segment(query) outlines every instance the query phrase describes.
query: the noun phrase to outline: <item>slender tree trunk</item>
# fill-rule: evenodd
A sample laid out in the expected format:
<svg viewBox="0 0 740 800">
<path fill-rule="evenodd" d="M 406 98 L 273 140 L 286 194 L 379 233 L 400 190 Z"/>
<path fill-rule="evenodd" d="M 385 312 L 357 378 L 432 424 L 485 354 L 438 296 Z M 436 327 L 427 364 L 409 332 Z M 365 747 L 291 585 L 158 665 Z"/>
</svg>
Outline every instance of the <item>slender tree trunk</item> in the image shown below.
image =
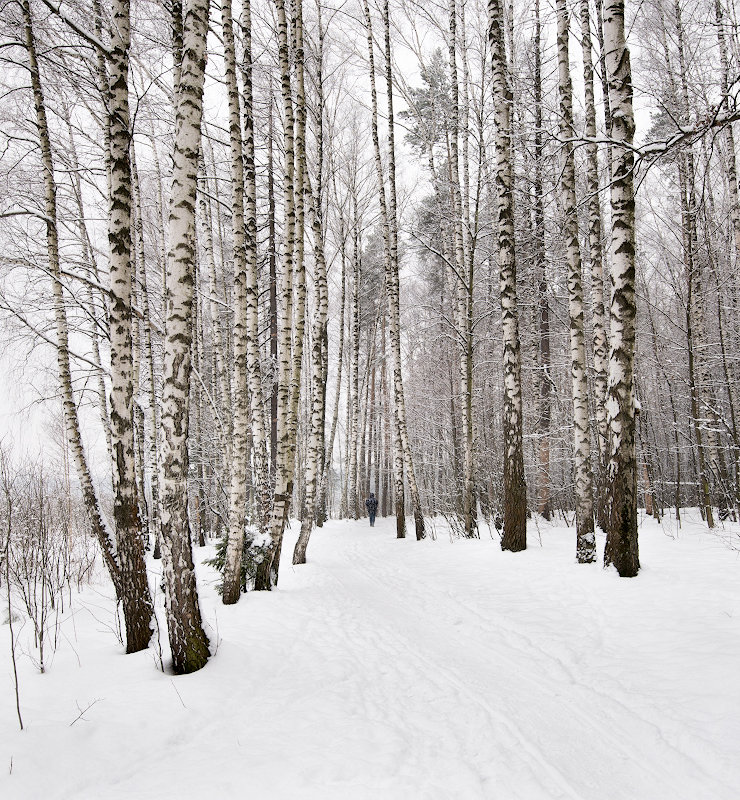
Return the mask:
<svg viewBox="0 0 740 800">
<path fill-rule="evenodd" d="M 359 358 L 360 342 L 359 319 L 359 286 L 361 278 L 361 251 L 359 223 L 357 212 L 357 199 L 355 195 L 354 200 L 353 239 L 353 271 L 351 301 L 350 336 L 349 405 L 348 453 L 348 505 L 347 512 L 350 519 L 358 520 L 359 516 L 357 479 L 359 412 Z"/>
<path fill-rule="evenodd" d="M 463 436 L 463 477 L 462 508 L 464 535 L 468 538 L 475 536 L 473 466 L 472 383 L 472 325 L 472 310 L 469 306 L 469 298 L 472 287 L 468 285 L 467 264 L 465 249 L 463 199 L 460 185 L 459 162 L 460 158 L 459 137 L 459 99 L 457 61 L 457 9 L 456 0 L 449 0 L 449 39 L 448 44 L 451 79 L 452 104 L 450 126 L 450 147 L 451 199 L 454 235 L 454 259 L 457 276 L 455 289 L 459 334 L 462 338 L 459 356 L 459 381 L 461 401 Z M 470 226 L 468 218 L 466 227 L 469 232 Z M 466 208 L 468 199 L 466 193 L 465 202 Z"/>
<path fill-rule="evenodd" d="M 206 36 L 208 28 L 208 4 L 206 0 L 185 0 L 182 70 L 177 96 L 171 199 L 169 219 L 169 251 L 167 263 L 164 380 L 161 427 L 162 433 L 162 554 L 169 638 L 174 670 L 177 674 L 193 672 L 204 666 L 209 656 L 208 639 L 203 629 L 199 605 L 188 523 L 188 402 L 191 372 L 191 346 L 193 331 L 193 303 L 195 272 L 195 213 L 203 86 L 206 60 Z"/>
<path fill-rule="evenodd" d="M 245 243 L 244 193 L 244 159 L 241 126 L 241 108 L 236 68 L 236 57 L 231 0 L 224 0 L 221 6 L 225 75 L 228 94 L 230 154 L 231 158 L 231 194 L 232 232 L 234 255 L 234 329 L 233 333 L 234 351 L 233 385 L 234 389 L 232 451 L 229 500 L 229 517 L 222 597 L 224 604 L 233 604 L 238 601 L 241 590 L 241 570 L 247 514 L 248 437 L 250 420 L 247 391 L 247 258 Z"/>
<path fill-rule="evenodd" d="M 538 305 L 538 399 L 537 432 L 539 440 L 538 457 L 538 511 L 546 520 L 550 520 L 552 515 L 550 463 L 551 437 L 551 395 L 550 316 L 546 267 L 545 218 L 544 203 L 544 147 L 542 101 L 540 0 L 535 0 L 535 32 L 534 75 L 535 127 L 534 199 L 534 205 L 535 269 L 537 277 Z"/>
<path fill-rule="evenodd" d="M 161 556 L 160 528 L 159 454 L 158 449 L 158 404 L 156 388 L 154 354 L 152 342 L 152 327 L 145 259 L 142 258 L 139 279 L 141 298 L 144 342 L 143 351 L 147 367 L 149 425 L 150 429 L 149 464 L 151 485 L 150 530 L 154 540 L 154 550 L 153 555 L 158 560 Z M 135 203 L 138 210 L 137 217 L 137 239 L 140 250 L 144 253 L 143 223 L 138 172 L 135 161 L 132 161 L 132 169 Z"/>
<path fill-rule="evenodd" d="M 213 225 L 211 201 L 208 195 L 209 182 L 206 175 L 205 161 L 201 152 L 200 165 L 203 187 L 199 193 L 200 241 L 205 260 L 210 298 L 210 313 L 213 329 L 213 358 L 215 374 L 215 384 L 220 395 L 220 404 L 221 413 L 217 419 L 217 432 L 220 452 L 221 470 L 220 481 L 230 486 L 233 438 L 233 415 L 232 390 L 228 367 L 228 337 L 224 335 L 224 328 L 221 306 L 218 300 L 219 290 L 213 241 Z"/>
<path fill-rule="evenodd" d="M 565 215 L 564 226 L 567 266 L 567 273 L 574 437 L 574 464 L 577 540 L 577 558 L 579 563 L 592 563 L 596 558 L 594 527 L 588 396 L 588 384 L 585 341 L 584 304 L 577 210 L 575 166 L 573 145 L 568 142 L 576 137 L 573 126 L 572 93 L 569 60 L 569 20 L 566 0 L 556 0 L 558 66 L 560 106 L 560 134 L 566 142 L 563 149 L 564 159 L 560 181 L 561 201 Z"/>
<path fill-rule="evenodd" d="M 145 550 L 150 548 L 150 522 L 151 518 L 146 497 L 145 416 L 139 397 L 141 384 L 141 367 L 143 358 L 142 335 L 143 323 L 132 315 L 132 333 L 133 373 L 132 380 L 134 392 L 133 405 L 133 414 L 137 495 L 143 545 Z M 132 307 L 140 307 L 137 276 L 144 268 L 143 240 L 138 237 L 139 224 L 138 215 L 140 210 L 135 183 L 135 160 L 132 142 L 131 153 L 132 166 L 131 177 L 133 208 L 133 223 L 132 234 L 135 242 L 134 253 L 131 300 Z"/>
<path fill-rule="evenodd" d="M 204 465 L 206 456 L 202 421 L 205 389 L 203 383 L 203 334 L 200 295 L 200 270 L 196 253 L 195 289 L 193 303 L 193 337 L 191 347 L 191 357 L 194 371 L 199 377 L 195 384 L 191 384 L 190 413 L 194 428 L 194 435 L 192 439 L 191 455 L 195 463 L 195 490 L 193 498 L 193 504 L 195 520 L 195 532 L 191 527 L 192 545 L 197 541 L 198 546 L 205 546 L 205 490 Z"/>
<path fill-rule="evenodd" d="M 285 174 L 284 179 L 284 201 L 285 215 L 283 261 L 280 294 L 283 298 L 279 347 L 279 382 L 277 420 L 277 457 L 274 500 L 270 525 L 271 543 L 265 558 L 258 568 L 255 584 L 257 590 L 269 590 L 277 584 L 282 540 L 288 517 L 293 490 L 295 454 L 297 441 L 297 411 L 299 398 L 305 317 L 305 267 L 303 263 L 303 164 L 305 145 L 305 96 L 303 90 L 302 0 L 296 0 L 292 19 L 295 38 L 296 90 L 297 101 L 294 111 L 288 41 L 288 27 L 284 0 L 276 0 L 278 19 L 278 35 L 282 93 L 285 112 L 284 127 Z M 295 338 L 293 342 L 293 295 L 294 283 L 296 292 L 295 303 Z"/>
<path fill-rule="evenodd" d="M 273 135 L 272 86 L 270 92 L 270 102 L 268 108 L 268 136 L 267 149 L 268 193 L 268 237 L 269 259 L 269 307 L 270 355 L 273 367 L 274 375 L 270 397 L 270 478 L 274 483 L 277 458 L 277 438 L 279 380 L 278 367 L 278 322 L 277 299 L 277 265 L 276 208 L 274 186 Z"/>
<path fill-rule="evenodd" d="M 733 505 L 740 512 L 740 437 L 735 409 L 734 395 L 727 353 L 722 294 L 719 276 L 715 270 L 715 282 L 717 294 L 717 311 L 718 331 L 723 374 L 730 417 L 729 431 L 732 441 L 732 458 L 734 470 L 733 497 Z"/>
<path fill-rule="evenodd" d="M 394 400 L 397 409 L 398 429 L 415 523 L 415 531 L 417 540 L 425 539 L 425 528 L 407 425 L 406 405 L 402 374 L 400 316 L 400 297 L 398 251 L 398 214 L 397 210 L 392 66 L 390 39 L 389 0 L 384 0 L 383 7 L 388 133 L 388 196 L 387 217 L 389 229 L 389 254 L 386 284 L 389 306 L 390 333 L 393 369 Z M 366 14 L 368 22 L 368 31 L 371 32 L 369 12 L 369 8 Z M 381 167 L 380 176 L 382 178 L 382 165 L 378 156 L 378 163 Z"/>
<path fill-rule="evenodd" d="M 328 518 L 327 505 L 327 493 L 333 458 L 333 451 L 338 421 L 343 369 L 346 288 L 346 234 L 343 216 L 340 209 L 340 234 L 341 288 L 338 353 L 334 405 L 330 433 L 324 454 L 323 471 L 317 504 L 319 512 L 324 519 Z"/>
<path fill-rule="evenodd" d="M 258 533 L 263 536 L 268 532 L 271 503 L 267 427 L 266 425 L 259 340 L 259 291 L 257 253 L 257 202 L 253 100 L 253 86 L 251 0 L 243 0 L 241 29 L 244 52 L 243 68 L 244 130 L 245 209 L 246 213 L 245 236 L 247 276 L 246 287 L 246 342 L 247 368 L 251 421 L 250 428 L 256 502 L 257 506 L 255 516 Z"/>
<path fill-rule="evenodd" d="M 588 237 L 591 284 L 593 336 L 593 405 L 596 422 L 596 435 L 598 458 L 596 470 L 597 482 L 597 496 L 596 513 L 599 524 L 603 529 L 605 522 L 606 508 L 604 504 L 604 477 L 608 435 L 608 429 L 605 403 L 607 386 L 608 342 L 605 321 L 602 238 L 603 232 L 599 187 L 598 147 L 590 141 L 586 146 L 586 174 L 587 182 L 589 233 Z M 589 9 L 589 0 L 581 0 L 580 12 L 585 102 L 585 135 L 594 140 L 597 134 L 592 55 L 591 23 Z"/>
<path fill-rule="evenodd" d="M 306 482 L 306 506 L 299 537 L 294 550 L 293 564 L 305 563 L 308 543 L 317 512 L 318 486 L 321 478 L 323 457 L 325 416 L 324 350 L 328 317 L 328 295 L 327 272 L 324 250 L 324 235 L 321 212 L 321 193 L 314 196 L 308 171 L 304 147 L 301 153 L 301 168 L 304 172 L 306 201 L 313 235 L 314 247 L 316 310 L 312 328 L 311 377 L 310 391 L 311 407 L 305 476 Z M 319 118 L 319 143 L 321 143 L 322 120 Z M 319 187 L 321 184 L 322 166 L 319 162 Z M 319 70 L 318 81 L 323 78 Z"/>
<path fill-rule="evenodd" d="M 727 177 L 730 196 L 730 208 L 736 263 L 740 260 L 740 193 L 738 192 L 737 161 L 735 146 L 733 125 L 729 124 L 723 129 L 726 140 Z M 727 39 L 725 32 L 726 25 L 724 12 L 721 0 L 715 0 L 715 17 L 720 54 L 721 74 L 722 79 L 721 84 L 723 99 L 723 105 L 727 104 L 730 81 Z"/>
<path fill-rule="evenodd" d="M 609 92 L 609 82 L 604 35 L 604 0 L 595 0 L 596 8 L 596 21 L 597 37 L 599 45 L 599 59 L 600 69 L 605 132 L 607 137 L 612 138 L 612 102 Z M 608 176 L 611 181 L 613 161 L 612 144 L 607 144 L 607 154 Z"/>
<path fill-rule="evenodd" d="M 503 550 L 518 551 L 526 549 L 526 487 L 524 474 L 521 378 L 521 353 L 519 340 L 515 249 L 512 145 L 511 141 L 513 106 L 504 42 L 504 22 L 501 0 L 488 0 L 490 50 L 492 59 L 493 87 L 497 133 L 496 144 L 496 172 L 498 243 L 498 257 L 502 319 L 504 374 L 504 515 L 501 545 Z"/>
<path fill-rule="evenodd" d="M 383 403 L 384 455 L 382 489 L 382 517 L 390 516 L 392 507 L 391 470 L 391 458 L 398 450 L 392 446 L 392 431 L 390 401 L 387 373 L 387 323 L 386 316 L 384 313 L 381 328 L 381 350 L 382 354 L 381 377 L 381 392 Z M 397 538 L 404 538 L 406 529 L 400 530 L 397 525 Z"/>
<path fill-rule="evenodd" d="M 296 237 L 295 138 L 295 116 L 292 92 L 287 18 L 284 0 L 276 0 L 278 27 L 278 47 L 284 115 L 283 131 L 284 143 L 284 176 L 283 180 L 284 210 L 283 251 L 279 293 L 282 299 L 278 329 L 278 387 L 275 419 L 274 498 L 270 528 L 271 542 L 269 550 L 256 575 L 255 590 L 270 590 L 277 580 L 277 564 L 273 567 L 275 558 L 279 559 L 279 550 L 293 492 L 292 463 L 295 452 L 295 442 L 291 440 L 290 415 L 293 363 L 292 357 L 294 248 Z"/>
<path fill-rule="evenodd" d="M 634 126 L 630 57 L 625 38 L 624 15 L 624 0 L 606 0 L 603 11 L 604 36 L 610 98 L 614 112 L 611 133 L 614 143 L 612 151 L 611 213 L 612 217 L 611 266 L 610 352 L 607 403 L 610 437 L 607 477 L 609 509 L 607 536 L 604 558 L 606 565 L 614 564 L 621 577 L 635 577 L 639 569 L 637 526 L 637 480 L 635 448 L 634 364 L 635 342 L 635 211 L 633 177 L 634 157 L 632 149 Z"/>
<path fill-rule="evenodd" d="M 128 56 L 130 40 L 129 0 L 113 0 L 109 66 L 110 191 L 108 230 L 110 287 L 111 419 L 114 497 L 113 512 L 121 580 L 122 599 L 127 635 L 127 652 L 136 652 L 147 647 L 152 634 L 151 623 L 153 608 L 148 585 L 137 494 L 133 410 L 134 398 L 132 336 L 132 282 L 133 278 L 130 145 L 128 83 Z"/>
</svg>

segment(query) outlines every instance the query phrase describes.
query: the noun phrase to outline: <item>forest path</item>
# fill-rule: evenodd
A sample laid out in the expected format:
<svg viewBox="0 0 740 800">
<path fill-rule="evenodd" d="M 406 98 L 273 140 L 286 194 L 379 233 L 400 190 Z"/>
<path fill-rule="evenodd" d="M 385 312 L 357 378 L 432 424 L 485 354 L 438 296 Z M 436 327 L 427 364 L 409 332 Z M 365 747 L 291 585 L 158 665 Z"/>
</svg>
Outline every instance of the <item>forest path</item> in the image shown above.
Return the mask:
<svg viewBox="0 0 740 800">
<path fill-rule="evenodd" d="M 407 797 L 414 786 L 419 797 L 587 798 L 736 797 L 738 771 L 722 758 L 694 727 L 692 698 L 681 694 L 698 676 L 687 675 L 680 658 L 682 633 L 660 610 L 681 614 L 679 595 L 661 580 L 657 600 L 640 594 L 649 587 L 608 575 L 599 567 L 572 564 L 570 531 L 548 531 L 548 549 L 562 557 L 555 565 L 536 544 L 526 554 L 501 554 L 494 542 L 422 542 L 394 540 L 392 522 L 382 522 L 375 528 L 335 523 L 317 534 L 313 545 L 314 587 L 323 598 L 323 609 L 315 608 L 310 615 L 327 623 L 306 632 L 317 648 L 336 653 L 326 671 L 335 693 L 333 706 L 351 708 L 386 731 L 386 738 L 397 741 L 398 752 L 377 772 L 385 774 L 383 796 Z"/>
<path fill-rule="evenodd" d="M 45 676 L 36 674 L 29 659 L 20 660 L 21 701 L 27 730 L 16 731 L 12 691 L 0 691 L 0 765 L 13 763 L 0 777 L 0 798 L 59 800 L 147 800 L 236 797 L 299 800 L 734 800 L 740 796 L 740 680 L 740 585 L 736 555 L 697 523 L 677 533 L 647 520 L 640 530 L 642 570 L 637 579 L 625 580 L 597 565 L 576 565 L 574 530 L 531 526 L 527 552 L 502 553 L 496 540 L 450 541 L 440 524 L 437 541 L 396 540 L 393 520 L 380 520 L 372 530 L 366 522 L 333 521 L 313 533 L 306 566 L 290 564 L 297 523 L 287 532 L 278 590 L 244 596 L 236 606 L 223 607 L 216 592 L 217 574 L 201 563 L 214 549 L 197 550 L 201 605 L 216 654 L 201 672 L 175 678 L 156 669 L 156 648 L 128 657 L 116 651 L 111 593 L 105 584 L 86 588 L 61 622 L 60 645 Z M 7 653 L 7 626 L 1 626 L 0 646 Z M 157 599 L 161 633 L 165 634 L 161 595 Z"/>
</svg>

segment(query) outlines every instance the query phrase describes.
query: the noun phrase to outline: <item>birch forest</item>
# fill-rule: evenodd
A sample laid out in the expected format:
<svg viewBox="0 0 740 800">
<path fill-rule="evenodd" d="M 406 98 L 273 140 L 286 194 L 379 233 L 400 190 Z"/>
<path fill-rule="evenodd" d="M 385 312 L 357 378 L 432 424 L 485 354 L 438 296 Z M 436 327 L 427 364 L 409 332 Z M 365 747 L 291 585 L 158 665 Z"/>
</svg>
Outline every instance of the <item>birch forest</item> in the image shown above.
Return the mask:
<svg viewBox="0 0 740 800">
<path fill-rule="evenodd" d="M 740 508 L 740 212 L 734 123 L 740 118 L 740 45 L 736 0 L 433 0 L 0 0 L 0 305 L 3 381 L 45 424 L 28 426 L 27 437 L 46 442 L 32 469 L 24 459 L 25 442 L 7 434 L 1 442 L 2 583 L 10 585 L 19 551 L 12 514 L 50 502 L 83 530 L 114 589 L 127 653 L 150 648 L 156 595 L 163 594 L 172 672 L 192 674 L 219 657 L 201 611 L 194 553 L 212 545 L 223 605 L 249 604 L 251 593 L 275 590 L 285 569 L 311 563 L 313 543 L 330 520 L 364 520 L 371 492 L 377 499 L 377 516 L 394 518 L 390 538 L 435 539 L 442 523 L 454 539 L 483 538 L 513 555 L 533 546 L 543 520 L 571 526 L 573 562 L 594 563 L 639 581 L 638 519 L 681 521 L 692 508 L 711 531 L 737 521 Z M 151 580 L 151 563 L 161 564 L 161 582 Z"/>
</svg>

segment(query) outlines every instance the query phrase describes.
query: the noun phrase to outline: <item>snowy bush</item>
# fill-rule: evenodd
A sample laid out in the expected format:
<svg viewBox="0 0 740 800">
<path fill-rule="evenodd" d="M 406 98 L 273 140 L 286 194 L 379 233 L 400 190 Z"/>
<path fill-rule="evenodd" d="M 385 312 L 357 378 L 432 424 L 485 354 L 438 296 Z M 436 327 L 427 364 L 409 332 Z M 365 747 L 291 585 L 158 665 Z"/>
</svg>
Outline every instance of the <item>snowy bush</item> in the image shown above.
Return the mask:
<svg viewBox="0 0 740 800">
<path fill-rule="evenodd" d="M 249 525 L 246 530 L 244 546 L 242 551 L 241 584 L 242 591 L 247 591 L 253 589 L 257 568 L 262 562 L 269 548 L 270 540 L 269 536 L 261 535 L 255 525 Z M 217 542 L 214 558 L 206 560 L 206 564 L 213 567 L 223 574 L 225 565 L 227 544 L 227 536 L 223 535 Z M 220 594 L 223 588 L 222 582 L 216 587 Z"/>
</svg>

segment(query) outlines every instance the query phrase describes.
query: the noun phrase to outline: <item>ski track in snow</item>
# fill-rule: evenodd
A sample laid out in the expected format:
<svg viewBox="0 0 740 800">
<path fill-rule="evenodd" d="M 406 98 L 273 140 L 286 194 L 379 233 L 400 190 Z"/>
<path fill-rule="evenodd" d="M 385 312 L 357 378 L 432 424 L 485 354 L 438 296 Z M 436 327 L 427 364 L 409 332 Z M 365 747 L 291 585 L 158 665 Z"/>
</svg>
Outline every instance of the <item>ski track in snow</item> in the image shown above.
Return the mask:
<svg viewBox="0 0 740 800">
<path fill-rule="evenodd" d="M 290 565 L 296 523 L 286 537 L 279 590 L 245 595 L 235 607 L 222 607 L 214 590 L 214 571 L 199 567 L 202 606 L 217 654 L 199 674 L 175 678 L 155 670 L 153 650 L 124 658 L 112 639 L 112 605 L 93 586 L 78 597 L 61 626 L 65 636 L 46 675 L 36 675 L 28 657 L 20 660 L 21 704 L 27 731 L 17 732 L 6 626 L 0 628 L 3 688 L 0 698 L 0 798 L 173 798 L 230 797 L 531 800 L 736 800 L 740 795 L 740 690 L 736 676 L 740 655 L 738 563 L 736 555 L 698 525 L 687 525 L 675 540 L 650 520 L 641 531 L 642 571 L 637 579 L 623 580 L 596 565 L 574 564 L 575 531 L 542 525 L 542 547 L 532 529 L 529 550 L 521 554 L 501 553 L 497 541 L 396 541 L 394 520 L 380 520 L 373 530 L 364 522 L 332 522 L 313 533 L 307 566 Z"/>
</svg>

